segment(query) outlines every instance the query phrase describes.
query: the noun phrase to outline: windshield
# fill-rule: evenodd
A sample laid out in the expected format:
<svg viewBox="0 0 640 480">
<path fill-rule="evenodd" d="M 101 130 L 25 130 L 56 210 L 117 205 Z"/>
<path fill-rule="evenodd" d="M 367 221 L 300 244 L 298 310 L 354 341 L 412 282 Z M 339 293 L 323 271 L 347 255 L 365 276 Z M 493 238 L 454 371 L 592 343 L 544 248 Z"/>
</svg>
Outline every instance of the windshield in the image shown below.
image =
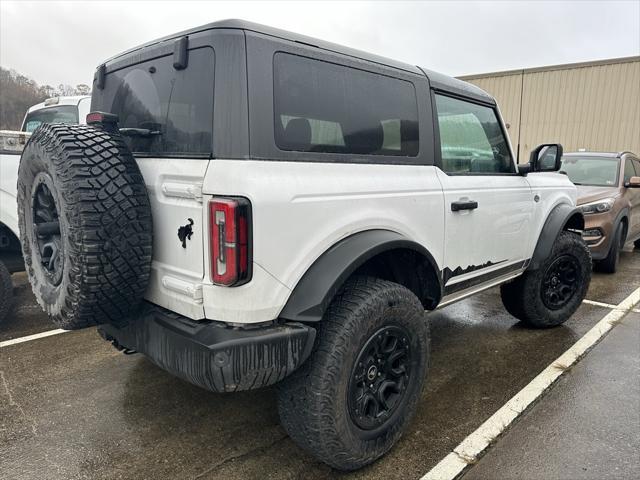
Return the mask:
<svg viewBox="0 0 640 480">
<path fill-rule="evenodd" d="M 571 181 L 577 185 L 602 186 L 608 186 L 612 187 L 617 186 L 618 182 L 619 164 L 619 159 L 611 157 L 603 157 L 587 156 L 583 157 L 575 156 L 564 156 L 562 159 L 562 165 L 560 171 L 566 173 Z"/>
<path fill-rule="evenodd" d="M 197 48 L 189 51 L 189 63 L 186 69 L 178 70 L 173 67 L 173 54 L 130 66 L 107 74 L 104 89 L 94 89 L 91 110 L 108 112 L 119 115 L 119 128 L 142 129 L 154 134 L 126 136 L 125 140 L 132 151 L 139 154 L 156 155 L 209 155 L 212 150 L 214 72 L 214 54 L 212 48 Z"/>
<path fill-rule="evenodd" d="M 76 124 L 78 123 L 78 109 L 76 105 L 60 105 L 62 106 L 49 107 L 41 109 L 28 113 L 25 119 L 22 130 L 28 132 L 32 132 L 43 123 L 53 123 Z"/>
</svg>

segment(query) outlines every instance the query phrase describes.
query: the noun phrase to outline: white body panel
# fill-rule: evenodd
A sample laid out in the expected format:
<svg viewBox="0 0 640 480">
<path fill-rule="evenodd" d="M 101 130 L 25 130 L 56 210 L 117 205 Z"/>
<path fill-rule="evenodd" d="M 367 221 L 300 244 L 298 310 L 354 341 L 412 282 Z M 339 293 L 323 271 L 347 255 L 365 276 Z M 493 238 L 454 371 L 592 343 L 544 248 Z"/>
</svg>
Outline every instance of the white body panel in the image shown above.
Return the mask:
<svg viewBox="0 0 640 480">
<path fill-rule="evenodd" d="M 569 179 L 566 175 L 553 172 L 545 173 L 532 173 L 527 175 L 526 179 L 530 186 L 534 199 L 537 195 L 538 199 L 534 206 L 531 229 L 531 234 L 528 239 L 524 239 L 524 243 L 528 244 L 527 249 L 532 256 L 538 239 L 547 218 L 552 209 L 558 205 L 563 203 L 572 205 L 576 205 L 577 201 L 577 188 Z"/>
<path fill-rule="evenodd" d="M 534 202 L 530 187 L 525 177 L 514 175 L 448 175 L 437 168 L 438 177 L 442 184 L 445 197 L 446 224 L 445 229 L 445 253 L 444 266 L 453 271 L 457 269 L 470 270 L 490 263 L 489 268 L 483 269 L 483 273 L 515 263 L 521 262 L 531 255 L 524 240 L 530 236 L 531 222 Z M 472 210 L 452 211 L 451 206 L 453 202 L 470 200 L 478 202 L 478 208 Z M 445 286 L 463 281 L 475 273 L 471 272 L 453 277 Z"/>
<path fill-rule="evenodd" d="M 150 286 L 146 295 L 147 300 L 185 316 L 196 319 L 205 318 L 203 303 L 202 286 L 204 275 L 204 240 L 207 223 L 202 195 L 202 184 L 208 165 L 208 160 L 197 159 L 138 158 L 136 159 L 145 180 L 152 210 L 154 234 L 153 239 L 153 259 Z M 189 219 L 193 220 L 193 236 L 187 241 L 184 249 L 177 235 L 178 227 L 189 224 Z"/>
<path fill-rule="evenodd" d="M 243 323 L 273 320 L 283 308 L 291 291 L 314 261 L 340 239 L 364 230 L 383 229 L 395 231 L 421 244 L 431 252 L 438 266 L 442 264 L 444 216 L 442 190 L 435 173 L 435 167 L 421 166 L 231 160 L 211 160 L 203 188 L 205 194 L 245 196 L 252 202 L 254 275 L 252 281 L 243 286 L 234 288 L 219 287 L 209 284 L 204 286 L 206 318 Z M 209 261 L 205 261 L 208 279 Z"/>
</svg>

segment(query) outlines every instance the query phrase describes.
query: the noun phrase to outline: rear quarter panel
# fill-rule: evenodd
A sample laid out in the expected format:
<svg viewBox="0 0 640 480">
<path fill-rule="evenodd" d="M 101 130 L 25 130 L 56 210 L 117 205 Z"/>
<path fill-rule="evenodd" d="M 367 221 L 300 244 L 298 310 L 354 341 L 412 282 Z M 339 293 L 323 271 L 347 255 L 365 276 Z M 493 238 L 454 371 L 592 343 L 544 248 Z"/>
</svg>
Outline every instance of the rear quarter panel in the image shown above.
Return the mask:
<svg viewBox="0 0 640 480">
<path fill-rule="evenodd" d="M 211 160 L 203 187 L 204 193 L 212 195 L 237 195 L 246 197 L 252 202 L 253 218 L 253 259 L 255 267 L 273 277 L 286 288 L 271 293 L 270 304 L 278 306 L 275 310 L 278 315 L 291 291 L 306 271 L 320 255 L 341 239 L 358 232 L 373 229 L 387 229 L 398 233 L 422 245 L 430 251 L 438 265 L 442 265 L 444 234 L 444 204 L 441 187 L 432 166 L 235 160 Z M 256 280 L 254 271 L 254 280 L 245 286 L 230 290 L 249 290 Z M 218 291 L 222 287 L 210 286 Z M 245 302 L 252 301 L 245 296 Z"/>
</svg>

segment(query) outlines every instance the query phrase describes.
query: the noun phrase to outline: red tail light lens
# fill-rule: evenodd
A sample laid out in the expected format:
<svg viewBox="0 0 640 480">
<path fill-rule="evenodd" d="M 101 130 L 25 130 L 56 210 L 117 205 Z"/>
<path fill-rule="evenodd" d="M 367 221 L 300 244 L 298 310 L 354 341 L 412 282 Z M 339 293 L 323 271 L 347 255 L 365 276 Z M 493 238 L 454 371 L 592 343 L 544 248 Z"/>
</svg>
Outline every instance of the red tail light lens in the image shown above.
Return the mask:
<svg viewBox="0 0 640 480">
<path fill-rule="evenodd" d="M 251 205 L 248 199 L 237 197 L 217 197 L 210 201 L 209 206 L 210 219 L 211 272 L 213 284 L 227 286 L 235 286 L 243 284 L 249 281 L 251 276 Z"/>
</svg>

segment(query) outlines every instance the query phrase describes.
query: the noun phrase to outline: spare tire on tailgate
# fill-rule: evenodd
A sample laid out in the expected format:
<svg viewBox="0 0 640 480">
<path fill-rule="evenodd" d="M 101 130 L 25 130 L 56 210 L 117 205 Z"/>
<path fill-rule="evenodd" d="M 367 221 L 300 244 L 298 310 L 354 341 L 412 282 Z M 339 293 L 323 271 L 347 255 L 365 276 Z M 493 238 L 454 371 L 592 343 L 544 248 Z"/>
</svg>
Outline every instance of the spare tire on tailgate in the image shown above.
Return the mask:
<svg viewBox="0 0 640 480">
<path fill-rule="evenodd" d="M 87 125 L 46 124 L 39 127 L 30 138 L 22 154 L 18 176 L 18 206 L 20 237 L 29 279 L 38 302 L 56 324 L 65 329 L 75 329 L 103 323 L 122 323 L 140 304 L 149 281 L 152 255 L 152 216 L 145 183 L 135 160 L 120 135 Z"/>
</svg>

